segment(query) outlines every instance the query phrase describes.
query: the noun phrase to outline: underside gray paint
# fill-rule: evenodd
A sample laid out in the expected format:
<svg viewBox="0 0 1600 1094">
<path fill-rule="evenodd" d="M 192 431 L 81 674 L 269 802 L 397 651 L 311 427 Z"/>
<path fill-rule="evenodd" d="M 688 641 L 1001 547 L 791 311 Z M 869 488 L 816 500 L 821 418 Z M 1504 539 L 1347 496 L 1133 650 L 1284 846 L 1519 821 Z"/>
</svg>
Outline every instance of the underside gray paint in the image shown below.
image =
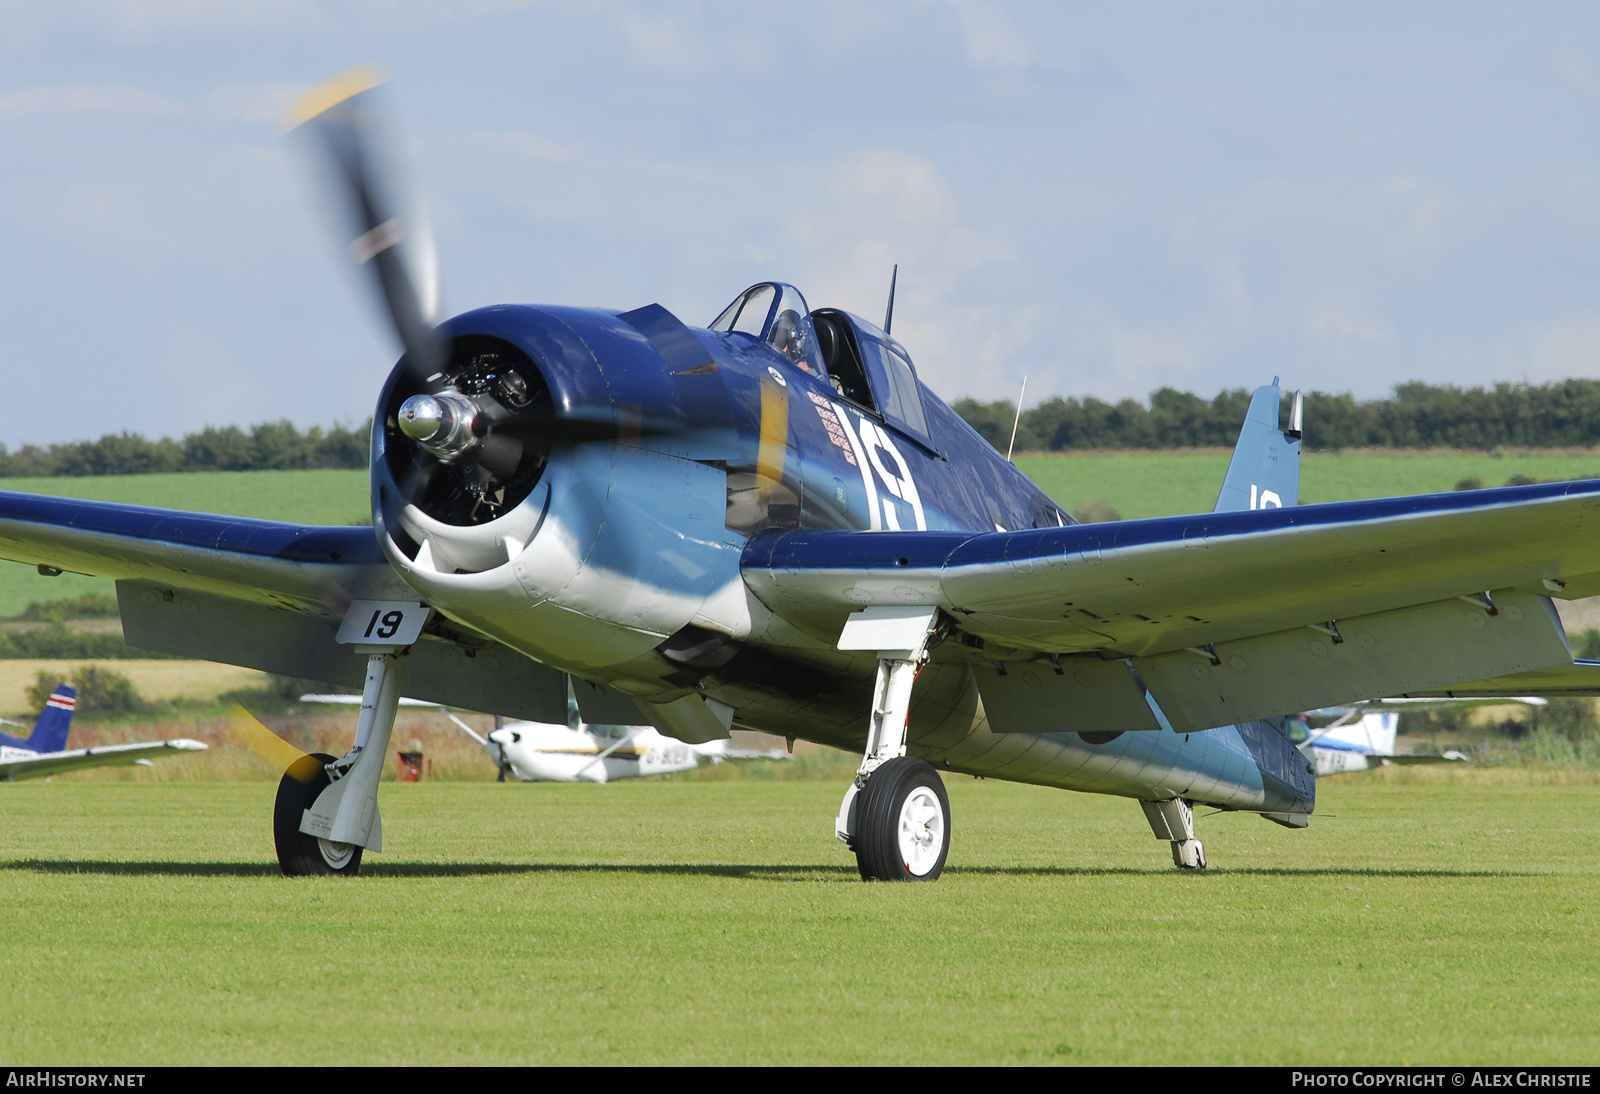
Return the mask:
<svg viewBox="0 0 1600 1094">
<path fill-rule="evenodd" d="M 581 716 L 586 723 L 597 725 L 648 725 L 648 720 L 632 698 L 615 690 L 573 676 L 572 685 Z"/>
<path fill-rule="evenodd" d="M 1185 733 L 1374 698 L 1440 689 L 1463 680 L 1476 680 L 1572 664 L 1565 634 L 1548 598 L 1509 592 L 1494 596 L 1497 614 L 1458 599 L 1334 622 L 1337 635 L 1307 627 L 1214 645 L 1215 665 L 1206 651 L 1188 650 L 1132 661 L 1176 732 Z M 1156 722 L 1123 662 L 1065 656 L 1057 673 L 1049 660 L 989 665 L 980 663 L 973 668 L 993 730 L 1004 733 L 1064 731 L 1107 732 L 1157 729 Z"/>
<path fill-rule="evenodd" d="M 367 657 L 351 647 L 336 644 L 337 619 L 265 607 L 244 601 L 149 582 L 120 581 L 116 584 L 125 640 L 138 647 L 355 688 L 363 686 Z M 405 662 L 404 696 L 469 710 L 565 724 L 566 692 L 563 675 L 501 645 L 471 648 L 425 636 L 411 647 Z"/>
</svg>

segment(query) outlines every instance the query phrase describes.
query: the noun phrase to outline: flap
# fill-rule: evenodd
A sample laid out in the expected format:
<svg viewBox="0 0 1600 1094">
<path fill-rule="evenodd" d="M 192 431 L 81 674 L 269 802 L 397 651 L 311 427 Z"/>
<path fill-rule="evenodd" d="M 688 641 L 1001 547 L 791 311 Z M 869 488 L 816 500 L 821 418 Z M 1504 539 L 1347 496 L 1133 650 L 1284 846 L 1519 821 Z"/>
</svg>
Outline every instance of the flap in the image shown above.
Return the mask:
<svg viewBox="0 0 1600 1094">
<path fill-rule="evenodd" d="M 1494 599 L 1499 612 L 1493 615 L 1482 605 L 1456 600 L 1344 620 L 1326 629 L 1309 627 L 1130 661 L 1136 675 L 1122 662 L 1062 657 L 1058 674 L 1048 661 L 1012 663 L 1003 677 L 996 666 L 973 667 L 994 732 L 1117 731 L 1155 728 L 1163 715 L 1176 732 L 1185 733 L 1339 705 L 1373 697 L 1424 692 L 1466 677 L 1500 677 L 1510 673 L 1561 673 L 1572 663 L 1563 630 L 1547 597 L 1508 593 Z M 1582 677 L 1590 687 L 1600 688 L 1600 671 Z M 1149 697 L 1140 696 L 1139 681 L 1148 687 Z M 1526 689 L 1505 694 L 1539 694 Z"/>
<path fill-rule="evenodd" d="M 117 592 L 125 639 L 129 644 L 192 658 L 233 664 L 278 674 L 359 688 L 364 684 L 368 656 L 358 648 L 338 645 L 334 639 L 340 621 L 148 582 L 118 581 Z M 499 644 L 468 647 L 424 635 L 406 656 L 402 691 L 405 696 L 448 706 L 558 724 L 566 721 L 566 692 L 564 675 Z"/>
</svg>

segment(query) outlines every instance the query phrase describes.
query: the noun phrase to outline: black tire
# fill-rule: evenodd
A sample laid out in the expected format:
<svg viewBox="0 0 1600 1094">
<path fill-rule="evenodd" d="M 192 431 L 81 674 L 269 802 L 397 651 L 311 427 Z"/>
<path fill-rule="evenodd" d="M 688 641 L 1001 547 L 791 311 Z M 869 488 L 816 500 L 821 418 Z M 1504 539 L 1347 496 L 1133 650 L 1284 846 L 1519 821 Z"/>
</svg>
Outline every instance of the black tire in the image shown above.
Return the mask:
<svg viewBox="0 0 1600 1094">
<path fill-rule="evenodd" d="M 949 800 L 938 772 L 926 761 L 912 757 L 899 757 L 882 764 L 871 774 L 859 794 L 856 806 L 856 829 L 854 843 L 860 873 L 863 880 L 904 881 L 932 881 L 940 876 L 948 854 L 951 828 Z M 924 843 L 911 834 L 920 824 L 933 843 Z M 910 826 L 906 833 L 907 843 L 902 843 L 902 819 Z M 915 853 L 919 844 L 923 853 Z"/>
<path fill-rule="evenodd" d="M 333 875 L 354 876 L 359 873 L 363 850 L 360 846 L 336 845 L 299 831 L 304 811 L 331 782 L 321 766 L 310 781 L 302 782 L 287 774 L 282 777 L 275 801 L 274 816 L 274 839 L 280 867 L 286 876 L 322 876 Z M 326 754 L 311 754 L 321 764 L 331 763 L 336 757 Z"/>
</svg>

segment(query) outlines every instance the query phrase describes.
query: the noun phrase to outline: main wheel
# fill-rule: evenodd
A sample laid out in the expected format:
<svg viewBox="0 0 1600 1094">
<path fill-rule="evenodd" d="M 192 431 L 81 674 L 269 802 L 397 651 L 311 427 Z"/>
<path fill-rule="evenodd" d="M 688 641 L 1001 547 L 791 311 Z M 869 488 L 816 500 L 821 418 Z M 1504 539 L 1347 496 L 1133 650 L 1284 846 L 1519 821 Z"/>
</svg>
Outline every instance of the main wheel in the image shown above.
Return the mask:
<svg viewBox="0 0 1600 1094">
<path fill-rule="evenodd" d="M 321 766 L 308 782 L 302 782 L 287 773 L 282 777 L 275 801 L 274 818 L 275 845 L 280 866 L 286 876 L 347 875 L 352 877 L 359 872 L 363 848 L 356 845 L 335 842 L 305 834 L 299 828 L 304 812 L 331 782 Z M 312 754 L 319 764 L 331 763 L 336 757 L 326 754 Z"/>
<path fill-rule="evenodd" d="M 854 846 L 863 880 L 933 881 L 941 874 L 948 853 L 950 838 L 950 808 L 945 788 L 936 770 L 924 760 L 912 757 L 898 757 L 880 765 L 868 778 L 857 801 Z"/>
</svg>

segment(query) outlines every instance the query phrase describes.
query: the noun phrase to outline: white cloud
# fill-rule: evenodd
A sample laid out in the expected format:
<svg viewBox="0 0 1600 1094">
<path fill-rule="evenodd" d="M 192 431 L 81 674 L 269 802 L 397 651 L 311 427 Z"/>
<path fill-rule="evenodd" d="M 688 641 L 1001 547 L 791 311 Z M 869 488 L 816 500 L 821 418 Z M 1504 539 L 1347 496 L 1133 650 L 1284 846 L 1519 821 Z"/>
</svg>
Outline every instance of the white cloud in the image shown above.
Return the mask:
<svg viewBox="0 0 1600 1094">
<path fill-rule="evenodd" d="M 949 0 L 957 15 L 969 59 L 977 66 L 984 69 L 1017 70 L 1027 67 L 1037 59 L 1033 47 L 998 6 L 985 0 Z"/>
<path fill-rule="evenodd" d="M 673 74 L 705 73 L 714 67 L 715 53 L 710 42 L 693 28 L 688 19 L 669 15 L 643 16 L 632 12 L 619 12 L 612 19 L 613 25 L 619 30 L 637 62 L 647 70 Z"/>
<path fill-rule="evenodd" d="M 1537 384 L 1574 377 L 1600 377 L 1600 312 L 1582 311 L 1561 315 L 1544 322 L 1527 327 L 1499 340 L 1487 356 L 1492 363 L 1495 375 L 1502 380 L 1523 381 Z"/>
<path fill-rule="evenodd" d="M 154 116 L 189 114 L 192 108 L 145 89 L 120 85 L 68 84 L 32 86 L 0 94 L 0 117 L 15 118 L 55 114 L 99 113 Z"/>
<path fill-rule="evenodd" d="M 98 37 L 120 43 L 172 45 L 193 40 L 222 39 L 257 39 L 327 33 L 335 23 L 327 5 L 311 0 L 51 0 L 47 4 L 28 0 L 0 0 L 0 36 L 13 43 L 30 42 L 54 31 L 86 31 Z"/>
</svg>

